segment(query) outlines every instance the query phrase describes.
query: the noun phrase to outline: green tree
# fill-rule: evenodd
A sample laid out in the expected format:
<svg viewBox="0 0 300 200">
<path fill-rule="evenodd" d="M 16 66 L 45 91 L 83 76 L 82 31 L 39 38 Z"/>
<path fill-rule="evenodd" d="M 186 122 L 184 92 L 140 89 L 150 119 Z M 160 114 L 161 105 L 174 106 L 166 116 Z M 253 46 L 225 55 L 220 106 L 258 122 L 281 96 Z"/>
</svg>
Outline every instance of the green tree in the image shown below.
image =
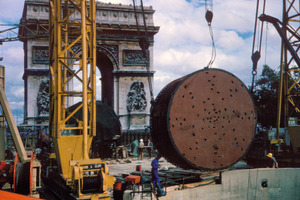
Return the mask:
<svg viewBox="0 0 300 200">
<path fill-rule="evenodd" d="M 258 117 L 258 122 L 262 124 L 265 127 L 271 127 L 269 126 L 276 127 L 277 125 L 277 116 L 278 96 L 280 80 L 280 73 L 266 65 L 264 65 L 263 68 L 262 73 L 259 78 L 256 82 L 256 86 L 253 92 L 253 97 L 256 105 Z M 300 118 L 300 113 L 298 109 L 300 104 L 300 96 L 295 95 L 290 99 L 297 107 L 293 106 L 290 102 L 283 102 L 286 100 L 283 98 L 281 114 L 281 128 L 284 124 L 284 104 L 288 103 L 288 117 L 295 117 Z M 291 77 L 289 77 L 288 85 L 290 86 L 295 85 L 290 92 L 296 94 L 300 94 L 300 86 L 293 81 L 299 80 L 299 74 L 297 70 L 290 72 Z M 296 67 L 293 68 L 296 69 Z"/>
<path fill-rule="evenodd" d="M 256 82 L 256 86 L 253 92 L 253 97 L 256 105 L 258 117 L 258 122 L 262 124 L 265 127 L 270 127 L 268 126 L 276 127 L 277 111 L 277 102 L 278 92 L 279 88 L 280 76 L 279 72 L 278 72 L 266 65 L 264 65 L 263 68 L 262 73 L 259 78 Z"/>
</svg>

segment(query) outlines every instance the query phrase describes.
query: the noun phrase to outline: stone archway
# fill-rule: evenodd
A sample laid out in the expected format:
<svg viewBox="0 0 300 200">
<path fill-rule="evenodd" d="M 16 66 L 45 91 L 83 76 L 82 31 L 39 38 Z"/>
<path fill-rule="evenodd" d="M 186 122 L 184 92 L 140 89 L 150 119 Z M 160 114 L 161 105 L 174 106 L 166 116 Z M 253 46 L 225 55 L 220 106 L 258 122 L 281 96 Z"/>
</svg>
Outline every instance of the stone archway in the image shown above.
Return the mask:
<svg viewBox="0 0 300 200">
<path fill-rule="evenodd" d="M 155 10 L 150 6 L 144 8 L 150 45 L 149 49 L 150 61 L 150 73 L 148 72 L 139 43 L 139 35 L 137 31 L 134 9 L 132 5 L 112 4 L 110 3 L 96 2 L 96 21 L 97 31 L 96 35 L 97 55 L 97 66 L 101 73 L 102 77 L 102 101 L 112 106 L 119 118 L 123 128 L 123 132 L 143 132 L 149 126 L 150 110 L 150 94 L 148 84 L 148 76 L 153 79 L 154 72 L 153 59 L 153 53 L 154 35 L 159 32 L 159 27 L 155 26 L 153 21 L 153 17 Z M 20 22 L 22 25 L 18 33 L 23 36 L 24 50 L 24 73 L 23 78 L 25 87 L 24 102 L 24 124 L 35 126 L 43 124 L 44 126 L 48 126 L 48 115 L 37 111 L 37 96 L 41 83 L 49 79 L 48 31 L 49 9 L 48 0 L 31 0 L 25 2 L 22 18 Z M 139 94 L 141 87 L 144 91 L 142 100 L 144 101 L 142 108 L 128 106 L 132 102 L 141 102 Z M 142 26 L 142 12 L 139 7 L 137 13 L 140 26 Z M 32 32 L 37 32 L 38 38 L 32 38 Z M 74 52 L 81 51 L 75 47 Z M 75 39 L 77 33 L 73 33 Z M 75 12 L 74 17 L 77 17 Z M 41 25 L 43 29 L 39 28 Z"/>
<path fill-rule="evenodd" d="M 101 74 L 101 101 L 106 104 L 114 108 L 114 86 L 113 65 L 112 61 L 109 58 L 106 54 L 100 51 L 97 51 L 97 67 Z"/>
</svg>

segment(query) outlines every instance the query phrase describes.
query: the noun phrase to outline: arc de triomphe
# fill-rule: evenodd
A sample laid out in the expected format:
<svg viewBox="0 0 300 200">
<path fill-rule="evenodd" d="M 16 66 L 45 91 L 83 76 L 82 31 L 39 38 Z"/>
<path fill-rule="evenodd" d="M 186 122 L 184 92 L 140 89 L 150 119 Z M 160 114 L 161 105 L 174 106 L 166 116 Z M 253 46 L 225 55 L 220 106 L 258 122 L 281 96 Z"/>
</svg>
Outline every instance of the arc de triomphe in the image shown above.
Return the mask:
<svg viewBox="0 0 300 200">
<path fill-rule="evenodd" d="M 149 52 L 150 56 L 150 70 L 147 71 L 145 60 L 138 43 L 139 35 L 138 35 L 133 5 L 128 5 L 105 3 L 97 1 L 96 21 L 97 25 L 97 67 L 101 74 L 101 101 L 113 107 L 121 122 L 124 131 L 143 131 L 149 124 L 150 100 L 151 100 L 148 81 L 148 75 L 152 80 L 154 75 L 153 66 L 153 49 L 154 35 L 159 32 L 159 27 L 155 26 L 153 20 L 154 11 L 151 6 L 144 8 L 148 34 L 150 42 Z M 24 125 L 33 126 L 48 126 L 48 119 L 49 115 L 48 108 L 49 97 L 48 94 L 49 82 L 48 27 L 48 17 L 49 11 L 48 0 L 26 0 L 24 6 L 23 14 L 20 22 L 24 27 L 20 26 L 19 34 L 28 39 L 23 39 L 24 57 L 24 73 L 23 78 L 25 87 L 24 104 Z M 143 20 L 141 9 L 138 9 L 138 20 L 141 27 L 143 26 Z M 34 35 L 37 37 L 26 37 Z M 144 33 L 142 28 L 141 32 Z"/>
</svg>

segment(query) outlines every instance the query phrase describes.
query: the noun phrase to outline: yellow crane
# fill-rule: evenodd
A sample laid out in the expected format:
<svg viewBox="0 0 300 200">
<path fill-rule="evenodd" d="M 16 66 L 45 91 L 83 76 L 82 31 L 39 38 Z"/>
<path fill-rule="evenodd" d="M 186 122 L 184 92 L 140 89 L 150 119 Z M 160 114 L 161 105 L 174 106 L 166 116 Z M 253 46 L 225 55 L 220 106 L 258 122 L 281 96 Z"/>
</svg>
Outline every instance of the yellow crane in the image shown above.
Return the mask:
<svg viewBox="0 0 300 200">
<path fill-rule="evenodd" d="M 71 189 L 72 195 L 78 199 L 88 198 L 89 199 L 109 199 L 107 192 L 108 188 L 113 186 L 115 180 L 113 176 L 108 175 L 108 167 L 100 158 L 94 159 L 89 159 L 89 153 L 92 140 L 96 133 L 96 60 L 96 43 L 95 0 L 50 0 L 49 25 L 50 79 L 50 87 L 49 126 L 50 134 L 53 140 L 55 155 L 58 168 L 58 172 L 62 178 L 62 182 Z M 67 107 L 79 100 L 80 104 L 74 111 L 69 112 Z M 76 119 L 75 114 L 82 108 L 82 120 Z M 75 80 L 80 82 L 80 87 L 75 90 L 72 86 Z M 71 119 L 76 120 L 76 124 L 69 123 Z"/>
<path fill-rule="evenodd" d="M 252 148 L 249 152 L 247 156 L 248 163 L 258 163 L 254 165 L 261 166 L 266 163 L 260 161 L 266 159 L 267 152 L 271 152 L 274 153 L 278 162 L 280 167 L 289 166 L 299 166 L 300 160 L 300 103 L 299 105 L 300 87 L 300 67 L 299 46 L 300 36 L 299 32 L 300 0 L 295 0 L 291 1 L 287 0 L 282 0 L 282 21 L 272 16 L 265 14 L 265 10 L 266 0 L 263 0 L 263 13 L 258 18 L 258 12 L 259 0 L 257 0 L 257 4 L 256 19 L 262 21 L 260 39 L 259 50 L 254 53 L 255 37 L 257 24 L 257 20 L 255 23 L 252 61 L 253 59 L 253 84 L 256 73 L 257 63 L 260 58 L 261 41 L 263 26 L 263 22 L 267 22 L 273 25 L 275 29 L 278 33 L 281 39 L 280 79 L 278 91 L 277 117 L 276 134 L 274 138 L 269 139 L 269 143 L 264 137 L 259 137 L 255 140 Z M 284 134 L 279 138 L 279 133 L 280 127 L 284 127 Z"/>
<path fill-rule="evenodd" d="M 300 39 L 299 30 L 299 13 L 300 5 L 299 1 L 287 1 L 283 0 L 283 17 L 282 22 L 278 19 L 268 15 L 264 14 L 259 17 L 260 21 L 265 21 L 270 23 L 274 26 L 282 40 L 281 49 L 280 79 L 278 99 L 277 120 L 277 126 L 276 139 L 271 141 L 272 144 L 278 144 L 279 147 L 283 141 L 282 139 L 279 139 L 279 133 L 281 118 L 281 112 L 283 111 L 284 116 L 283 123 L 288 132 L 293 149 L 293 153 L 299 153 L 300 145 L 300 136 L 299 132 L 300 130 L 299 119 L 298 119 L 300 111 L 299 104 L 299 94 L 300 96 L 299 88 L 300 84 L 299 83 L 300 79 L 299 75 L 300 59 L 298 55 L 299 51 L 299 43 Z M 291 107 L 292 109 L 288 108 Z"/>
</svg>

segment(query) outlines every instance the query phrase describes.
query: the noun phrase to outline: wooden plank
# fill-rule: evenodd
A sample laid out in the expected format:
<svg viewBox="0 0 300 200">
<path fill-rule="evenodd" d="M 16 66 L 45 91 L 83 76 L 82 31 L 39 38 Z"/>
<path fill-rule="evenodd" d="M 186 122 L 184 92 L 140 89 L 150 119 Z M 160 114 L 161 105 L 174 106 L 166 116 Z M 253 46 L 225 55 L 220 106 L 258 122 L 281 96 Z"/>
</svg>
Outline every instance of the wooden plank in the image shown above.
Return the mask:
<svg viewBox="0 0 300 200">
<path fill-rule="evenodd" d="M 30 160 L 30 158 L 28 158 L 22 141 L 17 127 L 13 117 L 13 115 L 10 108 L 4 91 L 2 87 L 0 87 L 0 102 L 10 130 L 17 150 L 17 152 L 22 163 L 23 162 L 29 162 Z"/>
</svg>

